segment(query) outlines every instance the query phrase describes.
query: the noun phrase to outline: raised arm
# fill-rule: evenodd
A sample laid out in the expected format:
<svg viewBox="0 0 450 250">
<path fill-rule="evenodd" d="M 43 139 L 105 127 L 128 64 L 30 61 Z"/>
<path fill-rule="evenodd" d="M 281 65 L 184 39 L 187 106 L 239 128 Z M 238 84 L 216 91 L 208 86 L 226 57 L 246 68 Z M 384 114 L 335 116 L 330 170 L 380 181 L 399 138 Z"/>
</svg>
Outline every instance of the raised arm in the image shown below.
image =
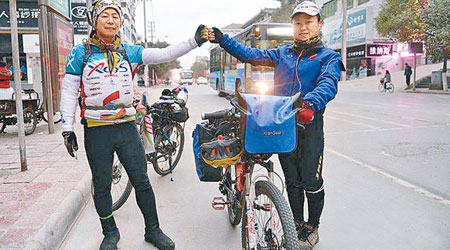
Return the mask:
<svg viewBox="0 0 450 250">
<path fill-rule="evenodd" d="M 195 33 L 194 37 L 180 43 L 169 46 L 165 48 L 149 48 L 143 49 L 142 54 L 142 62 L 145 64 L 155 64 L 169 62 L 174 60 L 186 54 L 195 48 L 200 47 L 203 43 L 207 41 L 208 32 L 207 28 L 203 25 L 199 25 Z"/>
<path fill-rule="evenodd" d="M 214 43 L 219 43 L 221 47 L 225 49 L 228 53 L 232 55 L 242 62 L 246 63 L 250 63 L 253 65 L 259 65 L 274 66 L 280 57 L 279 49 L 258 49 L 246 46 L 234 39 L 230 37 L 226 34 L 222 34 L 222 33 L 219 29 L 214 27 L 209 33 L 209 40 Z"/>
</svg>

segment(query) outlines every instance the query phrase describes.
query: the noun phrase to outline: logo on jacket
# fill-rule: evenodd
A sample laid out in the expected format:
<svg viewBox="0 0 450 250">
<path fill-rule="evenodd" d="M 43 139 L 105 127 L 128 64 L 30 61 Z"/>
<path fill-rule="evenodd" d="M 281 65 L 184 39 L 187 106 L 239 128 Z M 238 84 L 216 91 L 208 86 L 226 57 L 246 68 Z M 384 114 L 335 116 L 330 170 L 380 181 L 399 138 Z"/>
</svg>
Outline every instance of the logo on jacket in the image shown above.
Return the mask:
<svg viewBox="0 0 450 250">
<path fill-rule="evenodd" d="M 265 136 L 280 136 L 284 133 L 281 131 L 264 131 L 263 134 Z"/>
<path fill-rule="evenodd" d="M 90 64 L 86 65 L 91 69 L 89 72 L 87 76 L 89 77 L 90 76 L 95 72 L 102 74 L 109 73 L 110 73 L 109 70 L 108 65 L 104 62 L 102 62 L 94 66 Z M 128 71 L 127 62 L 125 61 L 121 61 L 118 66 L 114 69 L 111 75 L 114 74 L 121 72 L 121 73 L 126 72 Z"/>
</svg>

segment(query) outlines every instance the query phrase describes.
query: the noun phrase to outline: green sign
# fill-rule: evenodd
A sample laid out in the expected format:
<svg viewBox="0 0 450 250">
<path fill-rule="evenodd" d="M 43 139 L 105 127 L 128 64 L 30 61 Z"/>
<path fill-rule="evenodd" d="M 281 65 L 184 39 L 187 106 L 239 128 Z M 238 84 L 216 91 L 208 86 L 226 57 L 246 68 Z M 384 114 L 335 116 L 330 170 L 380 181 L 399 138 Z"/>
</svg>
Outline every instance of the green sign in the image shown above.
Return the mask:
<svg viewBox="0 0 450 250">
<path fill-rule="evenodd" d="M 70 12 L 71 0 L 48 0 L 49 6 L 56 11 L 61 14 L 70 19 Z"/>
</svg>

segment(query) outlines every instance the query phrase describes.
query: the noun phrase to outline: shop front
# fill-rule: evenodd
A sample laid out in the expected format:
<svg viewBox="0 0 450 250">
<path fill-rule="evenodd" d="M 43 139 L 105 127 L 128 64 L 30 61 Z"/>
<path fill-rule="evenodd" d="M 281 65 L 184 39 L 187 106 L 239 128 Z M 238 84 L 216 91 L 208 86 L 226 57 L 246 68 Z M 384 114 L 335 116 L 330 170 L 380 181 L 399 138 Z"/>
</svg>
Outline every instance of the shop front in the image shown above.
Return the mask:
<svg viewBox="0 0 450 250">
<path fill-rule="evenodd" d="M 412 66 L 414 65 L 414 54 L 410 50 L 409 43 L 396 43 L 394 44 L 367 44 L 367 55 L 371 60 L 375 66 L 375 74 L 379 75 L 383 75 L 387 69 L 391 72 L 400 71 L 405 70 L 405 62 Z M 416 53 L 416 66 L 423 65 L 425 62 L 424 53 Z"/>
</svg>

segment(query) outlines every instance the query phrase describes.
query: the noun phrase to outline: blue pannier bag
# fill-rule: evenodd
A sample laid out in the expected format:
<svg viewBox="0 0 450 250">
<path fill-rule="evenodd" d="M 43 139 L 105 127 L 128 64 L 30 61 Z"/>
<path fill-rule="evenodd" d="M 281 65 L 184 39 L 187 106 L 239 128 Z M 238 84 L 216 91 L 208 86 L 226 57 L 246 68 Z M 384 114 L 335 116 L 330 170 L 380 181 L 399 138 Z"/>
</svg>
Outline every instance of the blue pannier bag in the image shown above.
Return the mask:
<svg viewBox="0 0 450 250">
<path fill-rule="evenodd" d="M 300 95 L 300 92 L 293 96 L 262 95 L 242 93 L 241 95 L 247 107 L 247 112 L 245 112 L 245 123 L 244 146 L 245 151 L 251 154 L 276 153 L 288 153 L 295 150 L 297 143 L 297 133 L 296 114 L 299 109 L 293 109 L 294 103 Z"/>
<path fill-rule="evenodd" d="M 196 166 L 196 170 L 200 181 L 205 182 L 216 182 L 220 181 L 222 177 L 221 174 L 222 168 L 215 168 L 205 163 L 201 155 L 201 144 L 215 139 L 214 131 L 208 128 L 206 122 L 201 124 L 197 124 L 195 129 L 192 134 L 193 138 L 193 149 L 195 162 Z"/>
</svg>

